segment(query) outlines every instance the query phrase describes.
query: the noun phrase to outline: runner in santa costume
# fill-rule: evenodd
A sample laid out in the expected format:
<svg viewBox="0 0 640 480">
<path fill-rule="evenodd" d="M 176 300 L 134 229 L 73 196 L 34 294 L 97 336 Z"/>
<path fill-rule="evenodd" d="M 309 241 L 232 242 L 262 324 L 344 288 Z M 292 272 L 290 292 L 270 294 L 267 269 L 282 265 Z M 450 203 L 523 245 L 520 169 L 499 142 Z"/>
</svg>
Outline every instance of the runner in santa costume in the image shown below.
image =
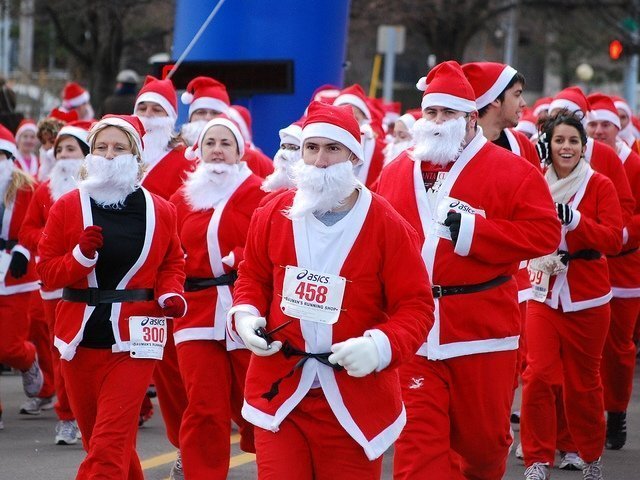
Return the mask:
<svg viewBox="0 0 640 480">
<path fill-rule="evenodd" d="M 559 223 L 544 180 L 536 168 L 521 158 L 487 141 L 477 124 L 475 94 L 458 63 L 451 61 L 435 66 L 426 78 L 426 87 L 422 102 L 423 117 L 414 124 L 413 133 L 416 144 L 386 167 L 380 177 L 378 190 L 419 233 L 422 247 L 422 258 L 432 279 L 436 304 L 435 324 L 411 362 L 401 368 L 401 382 L 407 410 L 407 425 L 396 444 L 393 473 L 397 479 L 451 479 L 460 476 L 471 479 L 500 479 L 505 471 L 508 449 L 512 441 L 509 420 L 520 328 L 516 275 L 520 261 L 553 251 L 559 239 Z M 460 466 L 451 463 L 450 449 L 460 455 Z"/>
<path fill-rule="evenodd" d="M 381 123 L 381 118 L 374 114 L 372 103 L 368 99 L 364 91 L 360 85 L 354 84 L 342 90 L 340 94 L 334 101 L 334 105 L 348 105 L 352 107 L 354 114 L 360 125 L 361 134 L 364 154 L 362 165 L 356 167 L 356 177 L 369 188 L 377 179 L 384 164 L 384 153 L 385 141 Z"/>
<path fill-rule="evenodd" d="M 256 426 L 255 435 L 259 479 L 380 479 L 383 452 L 394 442 L 406 422 L 396 367 L 413 356 L 433 319 L 428 277 L 420 261 L 416 235 L 383 199 L 371 192 L 354 177 L 353 165 L 363 157 L 359 127 L 350 108 L 312 102 L 302 132 L 303 160 L 294 167 L 297 190 L 283 193 L 256 211 L 250 225 L 248 237 L 234 290 L 234 305 L 228 317 L 228 332 L 235 341 L 242 342 L 254 353 L 247 375 L 243 416 Z M 412 268 L 398 268 L 400 262 Z"/>
<path fill-rule="evenodd" d="M 628 103 L 622 97 L 616 96 L 611 96 L 611 98 L 614 102 L 620 121 L 620 129 L 618 136 L 636 153 L 640 154 L 640 141 L 638 141 L 634 132 L 634 126 L 632 122 L 633 113 Z"/>
<path fill-rule="evenodd" d="M 78 120 L 85 121 L 90 121 L 94 120 L 94 110 L 90 102 L 90 96 L 89 92 L 76 82 L 69 82 L 65 84 L 62 93 L 62 109 L 68 112 L 75 111 L 78 116 Z"/>
<path fill-rule="evenodd" d="M 603 479 L 600 459 L 605 439 L 602 386 L 600 378 L 600 360 L 609 324 L 611 290 L 605 255 L 617 255 L 622 245 L 622 216 L 615 189 L 608 178 L 593 171 L 583 157 L 586 147 L 586 135 L 579 116 L 564 109 L 547 120 L 542 132 L 550 143 L 549 167 L 545 173 L 563 228 L 557 252 L 531 261 L 530 267 L 542 280 L 537 284 L 535 301 L 530 302 L 526 325 L 528 346 L 527 367 L 523 376 L 521 436 L 527 480 L 547 480 L 550 476 L 549 469 L 554 463 L 556 443 L 556 386 L 561 384 L 568 428 L 580 456 L 584 460 L 583 477 L 589 480 Z"/>
<path fill-rule="evenodd" d="M 631 397 L 636 359 L 636 348 L 633 338 L 636 321 L 640 313 L 640 253 L 638 249 L 640 242 L 640 158 L 619 136 L 621 129 L 621 120 L 618 115 L 618 110 L 610 97 L 599 93 L 595 93 L 588 96 L 591 109 L 587 116 L 587 135 L 615 149 L 623 165 L 636 201 L 636 208 L 634 214 L 624 226 L 622 251 L 618 255 L 607 257 L 613 297 L 610 302 L 611 314 L 611 322 L 603 353 L 601 373 L 604 390 L 604 400 L 607 413 L 607 435 L 606 448 L 611 449 L 619 449 L 624 446 L 626 439 L 626 411 Z"/>
<path fill-rule="evenodd" d="M 38 157 L 36 153 L 37 141 L 37 126 L 34 120 L 29 119 L 25 119 L 20 122 L 15 135 L 17 150 L 15 159 L 19 167 L 24 171 L 28 173 L 34 178 L 38 175 L 39 165 Z"/>
<path fill-rule="evenodd" d="M 531 108 L 525 107 L 519 120 L 517 126 L 513 129 L 522 133 L 530 139 L 538 134 L 537 120 Z"/>
<path fill-rule="evenodd" d="M 414 145 L 411 130 L 417 119 L 421 117 L 421 111 L 419 110 L 413 114 L 408 112 L 399 117 L 394 123 L 393 132 L 393 141 L 387 144 L 384 149 L 384 153 L 385 157 L 384 162 L 385 166 L 396 158 L 405 150 Z"/>
<path fill-rule="evenodd" d="M 47 117 L 38 122 L 37 138 L 40 143 L 39 154 L 39 170 L 37 176 L 37 181 L 42 182 L 48 179 L 52 167 L 55 160 L 53 149 L 53 145 L 59 131 L 65 124 L 78 121 L 78 114 L 74 111 L 68 113 L 56 108 L 49 113 Z"/>
<path fill-rule="evenodd" d="M 36 397 L 43 387 L 43 375 L 39 366 L 35 346 L 28 339 L 30 330 L 28 308 L 31 292 L 37 291 L 38 285 L 33 259 L 27 248 L 19 243 L 18 234 L 35 187 L 33 178 L 16 167 L 13 160 L 16 154 L 16 147 L 14 137 L 8 129 L 0 125 L 0 194 L 2 198 L 0 207 L 0 362 L 21 371 L 24 391 L 27 397 Z"/>
<path fill-rule="evenodd" d="M 227 314 L 232 305 L 232 286 L 235 280 L 237 267 L 243 257 L 243 250 L 251 217 L 265 193 L 260 189 L 262 179 L 252 173 L 241 159 L 244 153 L 244 140 L 236 124 L 223 115 L 208 122 L 197 140 L 199 165 L 171 200 L 176 205 L 178 217 L 178 229 L 186 259 L 185 297 L 190 307 L 187 315 L 175 324 L 174 335 L 180 368 L 189 403 L 184 413 L 180 430 L 180 442 L 184 474 L 186 478 L 226 479 L 229 467 L 230 449 L 229 439 L 231 418 L 239 426 L 241 435 L 240 448 L 248 452 L 255 452 L 253 444 L 253 427 L 241 417 L 245 378 L 251 352 L 227 337 L 225 327 Z"/>
<path fill-rule="evenodd" d="M 262 202 L 262 203 L 283 191 L 294 187 L 293 178 L 293 167 L 302 157 L 301 145 L 302 127 L 304 118 L 284 128 L 279 130 L 280 147 L 273 158 L 274 172 L 266 177 L 261 186 L 262 190 L 269 193 Z"/>
<path fill-rule="evenodd" d="M 49 289 L 63 288 L 62 300 L 56 309 L 55 344 L 60 352 L 69 401 L 78 421 L 87 455 L 79 468 L 77 478 L 116 478 L 143 479 L 143 474 L 135 449 L 139 411 L 157 360 L 161 358 L 167 331 L 165 317 L 181 317 L 186 311 L 186 302 L 181 295 L 184 279 L 184 259 L 177 233 L 175 209 L 168 202 L 141 187 L 143 165 L 141 160 L 143 127 L 137 117 L 108 115 L 92 126 L 88 139 L 92 153 L 86 157 L 84 178 L 79 183 L 79 188 L 62 196 L 51 208 L 38 250 L 40 257 L 38 268 L 44 286 Z"/>
<path fill-rule="evenodd" d="M 55 161 L 48 180 L 38 186 L 32 199 L 20 230 L 20 242 L 35 256 L 52 204 L 63 195 L 77 188 L 80 169 L 89 150 L 87 139 L 89 125 L 84 122 L 74 122 L 62 127 L 54 143 Z M 54 346 L 55 311 L 62 295 L 62 289 L 51 290 L 43 286 L 36 294 L 41 298 L 46 325 L 46 345 L 51 351 L 55 392 L 57 401 L 54 407 L 59 420 L 56 426 L 55 443 L 61 445 L 68 445 L 77 443 L 79 432 L 69 401 L 60 367 L 60 353 Z"/>
</svg>

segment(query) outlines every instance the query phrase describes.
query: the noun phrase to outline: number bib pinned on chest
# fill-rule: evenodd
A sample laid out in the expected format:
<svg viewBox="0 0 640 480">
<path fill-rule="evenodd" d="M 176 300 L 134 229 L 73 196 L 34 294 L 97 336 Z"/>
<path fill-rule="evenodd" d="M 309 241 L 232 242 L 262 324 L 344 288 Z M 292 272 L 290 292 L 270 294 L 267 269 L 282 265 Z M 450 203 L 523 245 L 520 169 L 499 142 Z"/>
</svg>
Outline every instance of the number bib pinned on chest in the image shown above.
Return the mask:
<svg viewBox="0 0 640 480">
<path fill-rule="evenodd" d="M 165 317 L 130 316 L 129 319 L 130 343 L 130 356 L 133 358 L 151 359 L 162 360 L 164 347 L 167 339 L 167 321 Z"/>
<path fill-rule="evenodd" d="M 302 320 L 325 324 L 335 324 L 340 316 L 346 281 L 344 277 L 287 265 L 282 292 L 281 310 L 287 315 Z"/>
</svg>

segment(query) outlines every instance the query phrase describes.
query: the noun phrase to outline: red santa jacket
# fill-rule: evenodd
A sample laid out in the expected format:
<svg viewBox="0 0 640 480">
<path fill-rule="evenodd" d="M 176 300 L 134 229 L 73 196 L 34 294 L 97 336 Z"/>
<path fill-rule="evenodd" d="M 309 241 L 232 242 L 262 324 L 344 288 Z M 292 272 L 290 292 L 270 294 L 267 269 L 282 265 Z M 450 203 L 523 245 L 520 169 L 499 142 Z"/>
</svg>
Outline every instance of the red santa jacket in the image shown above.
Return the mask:
<svg viewBox="0 0 640 480">
<path fill-rule="evenodd" d="M 484 283 L 502 276 L 515 275 L 522 261 L 551 253 L 557 247 L 560 237 L 560 225 L 546 182 L 532 165 L 508 151 L 491 143 L 479 132 L 465 148 L 444 179 L 431 204 L 428 199 L 421 172 L 421 162 L 411 160 L 411 148 L 384 168 L 379 180 L 378 192 L 389 200 L 391 204 L 419 233 L 422 244 L 422 257 L 434 285 L 449 286 Z M 517 349 L 520 327 L 516 280 L 512 280 L 482 292 L 447 296 L 436 300 L 435 324 L 418 353 L 431 359 L 444 359 L 464 355 Z M 444 218 L 452 205 L 465 209 L 456 246 L 449 239 L 441 238 Z"/>
<path fill-rule="evenodd" d="M 24 187 L 16 192 L 15 200 L 9 204 L 5 204 L 5 209 L 2 218 L 2 224 L 0 230 L 0 238 L 11 241 L 17 241 L 18 243 L 10 249 L 8 247 L 3 253 L 9 254 L 16 250 L 26 256 L 29 260 L 26 274 L 19 278 L 15 278 L 9 270 L 3 282 L 0 281 L 0 295 L 9 295 L 17 293 L 22 293 L 37 290 L 39 286 L 36 272 L 34 259 L 29 250 L 25 245 L 21 244 L 19 234 L 22 223 L 25 217 L 34 192 L 33 187 Z"/>
<path fill-rule="evenodd" d="M 620 207 L 615 189 L 610 179 L 591 170 L 569 204 L 580 213 L 578 224 L 569 231 L 565 226 L 559 248 L 570 253 L 588 249 L 598 251 L 603 255 L 597 260 L 576 259 L 568 261 L 567 270 L 550 279 L 548 298 L 545 302 L 554 309 L 561 305 L 564 312 L 578 311 L 608 303 L 612 296 L 609 280 L 609 274 L 605 255 L 616 255 L 622 246 L 622 219 Z"/>
<path fill-rule="evenodd" d="M 624 298 L 640 297 L 640 253 L 637 249 L 640 245 L 640 156 L 631 150 L 632 149 L 621 141 L 621 147 L 618 154 L 622 163 L 636 203 L 634 214 L 625 225 L 622 250 L 618 255 L 607 257 L 613 297 Z"/>
<path fill-rule="evenodd" d="M 67 288 L 84 289 L 97 286 L 94 268 L 98 258 L 88 259 L 79 251 L 78 240 L 81 232 L 93 223 L 89 196 L 78 189 L 62 196 L 52 207 L 38 249 L 40 259 L 37 268 L 43 283 L 49 289 Z M 184 281 L 184 259 L 177 233 L 175 208 L 165 200 L 143 189 L 146 205 L 146 228 L 144 242 L 140 257 L 118 285 L 118 289 L 154 288 L 156 299 L 161 300 L 170 294 L 182 294 Z M 64 360 L 71 360 L 82 338 L 85 325 L 95 307 L 81 303 L 62 300 L 57 307 L 54 343 Z M 114 327 L 115 344 L 112 348 L 114 352 L 128 351 L 130 339 L 128 317 L 137 315 L 150 316 L 162 316 L 162 310 L 156 300 L 140 302 L 113 303 L 111 317 Z"/>
<path fill-rule="evenodd" d="M 147 171 L 142 183 L 143 187 L 153 193 L 167 200 L 181 187 L 188 173 L 195 169 L 195 162 L 186 159 L 184 155 L 185 147 L 181 146 L 173 149 Z"/>
<path fill-rule="evenodd" d="M 369 188 L 372 188 L 379 176 L 384 164 L 384 151 L 385 143 L 384 138 L 376 137 L 371 126 L 363 126 L 364 133 L 363 148 L 365 157 L 364 162 L 358 171 L 357 178 Z"/>
<path fill-rule="evenodd" d="M 361 378 L 355 378 L 310 359 L 288 376 L 301 357 L 288 358 L 279 353 L 268 357 L 253 356 L 247 374 L 243 416 L 257 426 L 274 431 L 304 396 L 317 377 L 334 414 L 351 437 L 361 445 L 370 460 L 379 457 L 398 437 L 406 421 L 396 367 L 413 356 L 433 321 L 433 304 L 426 272 L 421 262 L 415 233 L 382 198 L 361 187 L 359 197 L 348 218 L 344 218 L 342 241 L 336 244 L 327 272 L 347 278 L 339 321 L 333 325 L 296 320 L 277 334 L 277 339 L 289 342 L 296 348 L 316 353 L 329 352 L 332 344 L 368 334 L 379 344 L 386 344 L 379 371 Z M 307 222 L 315 219 L 288 220 L 281 211 L 290 205 L 295 192 L 291 191 L 280 195 L 256 211 L 250 225 L 244 259 L 240 266 L 234 292 L 234 307 L 229 314 L 228 333 L 241 342 L 233 327 L 233 312 L 244 310 L 267 318 L 267 331 L 292 318 L 284 314 L 280 305 L 286 265 L 310 269 L 320 260 L 310 251 Z M 279 393 L 269 401 L 262 397 L 280 377 Z"/>
<path fill-rule="evenodd" d="M 259 177 L 264 179 L 274 171 L 273 161 L 263 153 L 255 149 L 247 148 L 243 157 L 242 156 L 242 161 L 246 162 L 250 170 Z"/>
<path fill-rule="evenodd" d="M 184 186 L 170 200 L 176 206 L 178 222 L 178 231 L 185 254 L 185 273 L 187 277 L 204 278 L 217 277 L 237 269 L 237 265 L 242 261 L 249 223 L 254 211 L 265 194 L 260 188 L 262 180 L 246 167 L 242 170 L 243 179 L 236 189 L 214 209 L 194 210 L 185 197 Z M 176 344 L 191 340 L 224 340 L 226 336 L 226 316 L 232 305 L 232 286 L 223 285 L 185 293 L 189 309 L 186 315 L 174 322 L 174 336 Z M 223 263 L 222 258 L 233 253 L 233 262 L 231 266 Z M 237 344 L 227 341 L 229 349 L 237 348 Z"/>
</svg>

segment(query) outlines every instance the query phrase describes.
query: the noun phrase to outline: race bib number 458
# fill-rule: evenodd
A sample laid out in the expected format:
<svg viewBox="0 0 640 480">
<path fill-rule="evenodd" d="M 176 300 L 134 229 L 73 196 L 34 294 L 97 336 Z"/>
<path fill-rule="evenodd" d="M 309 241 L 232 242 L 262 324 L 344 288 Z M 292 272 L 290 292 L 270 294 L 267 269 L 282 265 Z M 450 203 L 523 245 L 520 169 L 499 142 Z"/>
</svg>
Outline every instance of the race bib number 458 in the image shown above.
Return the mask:
<svg viewBox="0 0 640 480">
<path fill-rule="evenodd" d="M 303 320 L 326 324 L 333 324 L 337 322 L 340 315 L 346 282 L 344 277 L 292 266 L 287 266 L 284 281 L 282 293 L 281 309 L 286 315 Z"/>
<path fill-rule="evenodd" d="M 164 347 L 167 339 L 167 321 L 165 317 L 129 316 L 130 342 L 130 356 L 133 358 L 141 358 L 162 360 Z"/>
</svg>

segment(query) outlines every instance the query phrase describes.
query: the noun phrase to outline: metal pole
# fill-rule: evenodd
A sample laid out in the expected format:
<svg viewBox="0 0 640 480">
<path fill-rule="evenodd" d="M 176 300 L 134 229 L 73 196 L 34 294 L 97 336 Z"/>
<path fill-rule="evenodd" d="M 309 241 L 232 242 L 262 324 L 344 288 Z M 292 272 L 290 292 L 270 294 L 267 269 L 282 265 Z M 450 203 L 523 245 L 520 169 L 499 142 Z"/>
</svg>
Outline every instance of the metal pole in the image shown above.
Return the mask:
<svg viewBox="0 0 640 480">
<path fill-rule="evenodd" d="M 10 65 L 9 59 L 10 51 L 10 40 L 9 35 L 10 27 L 9 6 L 7 0 L 4 4 L 4 10 L 3 21 L 4 25 L 3 38 L 3 75 L 8 78 Z"/>
<path fill-rule="evenodd" d="M 391 102 L 393 99 L 393 86 L 395 65 L 396 35 L 396 29 L 390 29 L 387 47 L 385 54 L 384 69 L 384 74 L 383 97 L 386 102 Z"/>
<path fill-rule="evenodd" d="M 516 0 L 508 15 L 507 32 L 505 39 L 504 54 L 503 59 L 504 63 L 513 66 L 517 61 L 518 28 L 518 22 L 519 0 Z"/>
</svg>

